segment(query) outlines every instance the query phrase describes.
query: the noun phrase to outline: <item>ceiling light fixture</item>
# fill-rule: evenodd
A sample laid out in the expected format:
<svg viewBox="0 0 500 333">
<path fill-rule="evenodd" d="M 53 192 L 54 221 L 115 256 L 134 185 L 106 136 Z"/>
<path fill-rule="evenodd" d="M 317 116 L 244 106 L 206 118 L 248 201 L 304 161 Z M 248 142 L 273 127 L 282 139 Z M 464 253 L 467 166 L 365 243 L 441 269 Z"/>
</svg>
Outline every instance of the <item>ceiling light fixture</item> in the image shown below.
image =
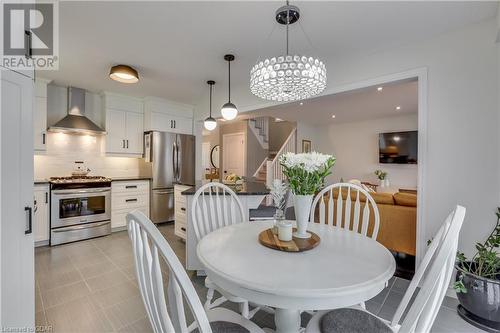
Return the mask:
<svg viewBox="0 0 500 333">
<path fill-rule="evenodd" d="M 396 106 L 396 110 L 401 110 L 401 106 Z"/>
<path fill-rule="evenodd" d="M 215 81 L 211 80 L 210 80 L 206 82 L 208 83 L 210 87 L 210 106 L 209 108 L 210 112 L 209 117 L 205 119 L 204 124 L 205 129 L 211 131 L 215 129 L 217 125 L 217 121 L 212 117 L 212 90 L 213 86 L 215 83 Z"/>
<path fill-rule="evenodd" d="M 332 115 L 333 120 L 335 117 L 336 119 L 336 115 Z"/>
<path fill-rule="evenodd" d="M 302 102 L 300 102 L 300 106 L 303 106 L 304 103 Z"/>
<path fill-rule="evenodd" d="M 326 73 L 326 68 L 323 62 L 316 58 L 289 54 L 289 25 L 298 21 L 300 16 L 300 11 L 298 7 L 291 5 L 287 1 L 285 6 L 280 7 L 276 12 L 276 20 L 279 24 L 286 25 L 286 54 L 275 57 L 258 62 L 250 71 L 250 89 L 253 94 L 263 99 L 282 102 L 299 100 L 309 98 L 319 94 L 325 89 L 327 80 Z"/>
<path fill-rule="evenodd" d="M 109 75 L 110 78 L 116 81 L 123 83 L 137 83 L 139 80 L 139 76 L 137 70 L 127 65 L 117 65 L 112 67 L 111 67 Z"/>
<path fill-rule="evenodd" d="M 229 120 L 235 119 L 238 114 L 238 111 L 236 106 L 232 103 L 231 102 L 231 72 L 230 65 L 231 61 L 234 61 L 235 57 L 235 56 L 231 54 L 228 54 L 224 56 L 224 58 L 228 63 L 228 76 L 229 80 L 228 89 L 228 102 L 223 105 L 221 111 L 221 113 L 224 119 Z"/>
<path fill-rule="evenodd" d="M 383 89 L 382 85 L 381 87 L 380 85 L 377 89 L 377 91 L 382 91 Z"/>
</svg>

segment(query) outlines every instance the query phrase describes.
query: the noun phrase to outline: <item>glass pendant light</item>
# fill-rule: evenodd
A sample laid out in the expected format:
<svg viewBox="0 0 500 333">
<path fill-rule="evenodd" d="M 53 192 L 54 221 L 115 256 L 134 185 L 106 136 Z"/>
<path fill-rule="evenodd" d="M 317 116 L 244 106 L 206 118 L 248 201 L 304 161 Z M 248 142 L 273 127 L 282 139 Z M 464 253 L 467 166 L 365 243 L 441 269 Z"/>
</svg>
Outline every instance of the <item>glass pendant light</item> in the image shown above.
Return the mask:
<svg viewBox="0 0 500 333">
<path fill-rule="evenodd" d="M 229 79 L 228 92 L 228 102 L 223 105 L 221 111 L 222 116 L 226 120 L 231 120 L 235 119 L 238 114 L 238 111 L 236 107 L 232 102 L 231 104 L 231 78 L 230 63 L 235 59 L 234 55 L 230 54 L 228 54 L 224 56 L 224 60 L 228 61 L 228 75 Z"/>
<path fill-rule="evenodd" d="M 204 124 L 205 129 L 206 129 L 209 131 L 211 131 L 215 129 L 217 125 L 217 121 L 212 116 L 212 90 L 213 86 L 215 83 L 215 81 L 211 80 L 210 80 L 206 82 L 208 83 L 210 87 L 210 113 L 209 117 L 205 119 Z"/>
</svg>

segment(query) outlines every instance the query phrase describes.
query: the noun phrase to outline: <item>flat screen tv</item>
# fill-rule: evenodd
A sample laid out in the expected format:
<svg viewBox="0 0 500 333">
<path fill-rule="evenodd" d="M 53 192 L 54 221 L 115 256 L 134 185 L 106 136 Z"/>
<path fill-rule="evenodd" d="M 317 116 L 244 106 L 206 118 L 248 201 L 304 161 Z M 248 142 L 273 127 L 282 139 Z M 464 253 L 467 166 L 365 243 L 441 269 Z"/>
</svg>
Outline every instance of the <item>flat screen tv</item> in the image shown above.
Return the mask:
<svg viewBox="0 0 500 333">
<path fill-rule="evenodd" d="M 400 164 L 417 164 L 418 148 L 418 131 L 405 131 L 403 132 L 379 133 L 379 163 Z"/>
</svg>

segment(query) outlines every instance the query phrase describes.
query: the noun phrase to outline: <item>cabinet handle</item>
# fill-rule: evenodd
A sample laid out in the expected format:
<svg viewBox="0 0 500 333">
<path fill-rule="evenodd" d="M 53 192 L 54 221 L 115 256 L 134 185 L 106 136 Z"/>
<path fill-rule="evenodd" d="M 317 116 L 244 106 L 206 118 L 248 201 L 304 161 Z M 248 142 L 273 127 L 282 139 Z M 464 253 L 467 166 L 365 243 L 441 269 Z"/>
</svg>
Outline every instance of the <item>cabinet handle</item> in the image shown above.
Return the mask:
<svg viewBox="0 0 500 333">
<path fill-rule="evenodd" d="M 127 199 L 124 201 L 129 202 L 136 202 L 139 200 L 136 198 L 132 199 Z"/>
<path fill-rule="evenodd" d="M 182 211 L 186 211 L 186 208 L 182 207 L 181 210 Z"/>
<path fill-rule="evenodd" d="M 36 214 L 37 211 L 37 207 L 38 209 L 37 205 L 37 201 L 35 198 L 34 203 L 34 211 Z"/>
<path fill-rule="evenodd" d="M 176 120 L 174 120 L 174 128 L 176 128 Z"/>
<path fill-rule="evenodd" d="M 27 59 L 31 59 L 32 57 L 32 38 L 31 31 L 25 30 L 25 48 L 26 48 L 25 52 L 25 56 Z"/>
<path fill-rule="evenodd" d="M 122 140 L 122 148 L 125 148 L 125 140 Z"/>
<path fill-rule="evenodd" d="M 44 132 L 42 135 L 42 144 L 45 145 L 46 143 L 46 135 Z"/>
<path fill-rule="evenodd" d="M 136 189 L 137 187 L 137 185 L 126 185 L 125 188 L 128 189 Z"/>
<path fill-rule="evenodd" d="M 185 232 L 186 232 L 186 228 L 182 227 L 181 226 L 181 230 Z"/>
<path fill-rule="evenodd" d="M 45 203 L 48 203 L 48 192 L 45 192 Z"/>
<path fill-rule="evenodd" d="M 26 207 L 24 208 L 25 212 L 28 212 L 28 228 L 29 229 L 25 230 L 25 234 L 31 234 L 32 232 L 32 208 L 30 207 Z"/>
<path fill-rule="evenodd" d="M 128 150 L 129 146 L 129 141 L 127 138 L 126 143 L 126 147 Z"/>
</svg>

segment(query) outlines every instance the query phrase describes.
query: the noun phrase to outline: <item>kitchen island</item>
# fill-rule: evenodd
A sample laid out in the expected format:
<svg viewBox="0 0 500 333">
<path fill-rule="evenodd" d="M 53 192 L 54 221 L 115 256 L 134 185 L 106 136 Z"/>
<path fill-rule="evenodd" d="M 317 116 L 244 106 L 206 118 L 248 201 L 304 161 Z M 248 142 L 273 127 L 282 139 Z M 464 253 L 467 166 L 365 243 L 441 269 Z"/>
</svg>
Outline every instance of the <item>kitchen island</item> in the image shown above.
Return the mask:
<svg viewBox="0 0 500 333">
<path fill-rule="evenodd" d="M 194 195 L 199 188 L 206 183 L 199 182 L 194 186 L 182 192 L 182 195 L 186 196 L 186 211 L 185 209 L 187 223 L 186 240 L 186 270 L 203 270 L 203 266 L 199 261 L 196 253 L 196 249 L 198 242 L 193 227 L 193 222 L 191 216 L 191 209 Z M 263 183 L 253 182 L 245 182 L 241 185 L 235 186 L 229 186 L 238 196 L 243 206 L 245 216 L 245 220 L 249 220 L 249 210 L 258 208 L 265 197 L 270 192 Z"/>
</svg>

